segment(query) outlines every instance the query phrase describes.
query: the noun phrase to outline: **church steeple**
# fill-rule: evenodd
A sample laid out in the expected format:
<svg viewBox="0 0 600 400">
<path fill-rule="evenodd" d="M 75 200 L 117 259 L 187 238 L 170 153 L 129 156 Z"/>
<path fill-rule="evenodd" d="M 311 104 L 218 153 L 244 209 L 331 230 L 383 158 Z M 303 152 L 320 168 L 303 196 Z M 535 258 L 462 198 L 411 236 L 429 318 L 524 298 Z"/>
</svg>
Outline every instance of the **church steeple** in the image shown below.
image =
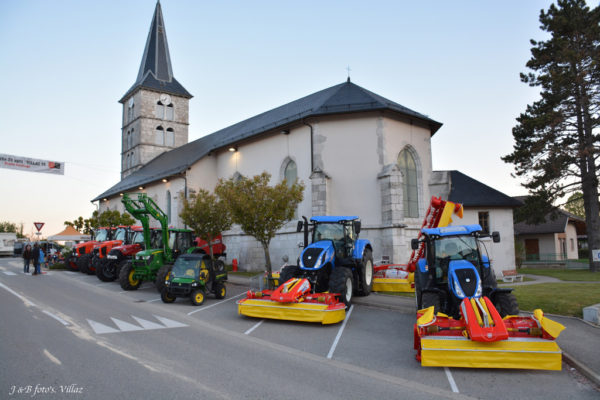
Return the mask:
<svg viewBox="0 0 600 400">
<path fill-rule="evenodd" d="M 160 1 L 157 1 L 136 81 L 133 85 L 119 101 L 123 105 L 121 166 L 121 177 L 124 178 L 135 171 L 160 154 L 188 143 L 189 109 L 189 99 L 193 96 L 174 78 Z"/>
<path fill-rule="evenodd" d="M 157 1 L 140 66 L 137 78 L 134 84 L 120 100 L 122 104 L 136 89 L 143 88 L 163 92 L 189 98 L 194 97 L 174 78 L 168 45 L 165 26 L 160 2 Z"/>
<path fill-rule="evenodd" d="M 173 78 L 173 74 L 166 35 L 165 27 L 160 2 L 157 2 L 141 63 L 137 79 L 137 82 L 142 82 L 146 74 L 151 73 L 157 79 L 161 81 L 171 82 Z"/>
</svg>

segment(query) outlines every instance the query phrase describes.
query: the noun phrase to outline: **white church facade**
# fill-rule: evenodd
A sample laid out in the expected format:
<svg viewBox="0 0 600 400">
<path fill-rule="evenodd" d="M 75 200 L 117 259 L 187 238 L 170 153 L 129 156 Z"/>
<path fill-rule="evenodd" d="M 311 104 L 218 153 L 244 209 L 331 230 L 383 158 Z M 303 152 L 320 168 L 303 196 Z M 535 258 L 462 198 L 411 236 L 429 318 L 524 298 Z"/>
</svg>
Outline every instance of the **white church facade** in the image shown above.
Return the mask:
<svg viewBox="0 0 600 400">
<path fill-rule="evenodd" d="M 98 201 L 100 212 L 108 209 L 125 211 L 120 200 L 123 193 L 145 192 L 168 214 L 171 226 L 185 227 L 179 217 L 183 197 L 200 188 L 212 191 L 220 178 L 227 179 L 241 175 L 250 177 L 266 171 L 271 175 L 272 183 L 297 179 L 305 183 L 304 198 L 297 210 L 298 218 L 319 215 L 358 215 L 362 222 L 361 236 L 372 241 L 375 261 L 385 258 L 397 263 L 406 263 L 410 254 L 410 240 L 417 236 L 431 196 L 449 194 L 451 186 L 448 178 L 443 183 L 432 169 L 431 139 L 443 124 L 347 81 L 325 89 L 258 115 L 188 143 L 189 100 L 192 96 L 173 76 L 161 9 L 159 2 L 156 8 L 137 80 L 121 99 L 123 109 L 121 181 L 92 200 Z M 223 234 L 229 260 L 236 258 L 243 269 L 260 270 L 264 265 L 264 253 L 257 241 L 235 228 Z M 515 268 L 512 226 L 512 204 L 509 197 L 496 192 L 496 201 L 481 206 L 505 211 L 493 214 L 504 216 L 496 221 L 506 231 L 501 233 L 510 246 L 503 252 L 501 269 Z M 273 266 L 281 265 L 284 255 L 293 263 L 298 256 L 301 237 L 295 230 L 296 221 L 290 221 L 271 243 L 270 249 Z"/>
</svg>

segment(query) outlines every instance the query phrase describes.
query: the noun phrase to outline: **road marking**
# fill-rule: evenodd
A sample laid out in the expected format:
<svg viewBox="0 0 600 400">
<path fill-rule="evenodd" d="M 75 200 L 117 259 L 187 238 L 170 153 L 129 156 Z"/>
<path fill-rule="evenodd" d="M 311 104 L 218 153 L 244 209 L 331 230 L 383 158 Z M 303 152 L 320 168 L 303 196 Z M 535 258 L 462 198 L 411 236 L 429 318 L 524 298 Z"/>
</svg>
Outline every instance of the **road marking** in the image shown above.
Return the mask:
<svg viewBox="0 0 600 400">
<path fill-rule="evenodd" d="M 354 305 L 351 305 L 350 309 L 349 309 L 345 319 L 344 320 L 337 335 L 327 356 L 328 359 L 331 359 L 335 350 L 340 339 L 347 322 L 349 319 L 353 309 Z"/>
<path fill-rule="evenodd" d="M 202 311 L 221 304 L 228 301 L 232 300 L 246 294 L 246 292 L 240 294 L 230 298 L 213 304 L 188 313 L 188 316 L 200 311 Z"/>
<path fill-rule="evenodd" d="M 263 319 L 245 332 L 243 333 L 246 335 L 248 335 L 262 324 L 265 320 Z"/>
<path fill-rule="evenodd" d="M 35 304 L 23 296 L 17 293 L 8 287 L 1 283 L 0 282 L 0 287 L 4 288 L 6 290 L 20 299 L 28 305 L 32 306 L 37 307 Z"/>
<path fill-rule="evenodd" d="M 156 298 L 158 299 L 154 299 L 146 302 L 149 303 L 156 302 L 161 300 L 161 298 Z"/>
<path fill-rule="evenodd" d="M 44 310 L 41 311 L 54 319 L 58 321 L 65 326 L 69 326 L 70 325 L 68 322 L 61 318 L 48 311 Z"/>
<path fill-rule="evenodd" d="M 168 328 L 187 327 L 188 325 L 166 318 L 155 315 L 152 315 L 156 318 Z"/>
<path fill-rule="evenodd" d="M 44 349 L 43 353 L 54 363 L 58 365 L 62 365 L 61 361 L 50 353 L 47 349 Z"/>
<path fill-rule="evenodd" d="M 103 324 L 97 322 L 92 320 L 87 319 L 88 324 L 90 325 L 96 334 L 112 333 L 119 332 L 121 332 L 120 331 Z"/>
<path fill-rule="evenodd" d="M 449 368 L 448 367 L 444 367 L 445 372 L 448 380 L 450 384 L 451 388 L 454 393 L 459 393 L 459 391 L 456 384 L 454 379 Z"/>
<path fill-rule="evenodd" d="M 144 330 L 144 328 L 140 327 L 124 321 L 114 318 L 111 317 L 111 319 L 117 326 L 121 331 L 129 331 Z"/>
<path fill-rule="evenodd" d="M 5 274 L 10 276 L 14 276 L 17 275 L 17 274 L 11 271 L 1 271 Z"/>
<path fill-rule="evenodd" d="M 140 318 L 133 316 L 132 317 L 145 329 L 162 329 L 167 328 L 164 326 L 156 323 Z"/>
</svg>

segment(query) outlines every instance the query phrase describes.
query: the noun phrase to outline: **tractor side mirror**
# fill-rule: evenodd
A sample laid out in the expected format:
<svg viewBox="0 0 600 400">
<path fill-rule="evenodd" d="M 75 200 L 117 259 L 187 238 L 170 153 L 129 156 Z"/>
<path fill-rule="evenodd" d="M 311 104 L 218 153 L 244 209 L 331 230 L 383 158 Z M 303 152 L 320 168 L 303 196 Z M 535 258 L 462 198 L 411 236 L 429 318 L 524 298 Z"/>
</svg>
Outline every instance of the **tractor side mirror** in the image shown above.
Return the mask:
<svg viewBox="0 0 600 400">
<path fill-rule="evenodd" d="M 418 250 L 419 248 L 419 239 L 412 239 L 411 242 L 411 249 L 414 250 Z"/>
<path fill-rule="evenodd" d="M 354 221 L 354 229 L 356 234 L 358 235 L 360 233 L 361 227 L 361 221 Z"/>
<path fill-rule="evenodd" d="M 298 221 L 297 226 L 297 233 L 302 232 L 303 228 L 303 221 Z"/>
<path fill-rule="evenodd" d="M 494 231 L 493 233 L 492 231 L 492 239 L 494 243 L 499 243 L 501 241 L 500 237 L 500 233 L 498 231 Z"/>
</svg>

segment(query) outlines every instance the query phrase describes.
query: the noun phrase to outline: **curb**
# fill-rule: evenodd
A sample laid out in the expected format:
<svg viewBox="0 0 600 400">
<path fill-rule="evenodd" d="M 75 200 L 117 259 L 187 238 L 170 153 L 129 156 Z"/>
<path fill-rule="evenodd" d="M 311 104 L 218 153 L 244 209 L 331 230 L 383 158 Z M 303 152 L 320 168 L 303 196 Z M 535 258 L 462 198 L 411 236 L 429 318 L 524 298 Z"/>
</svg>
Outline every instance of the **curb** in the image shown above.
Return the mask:
<svg viewBox="0 0 600 400">
<path fill-rule="evenodd" d="M 577 370 L 594 384 L 598 387 L 600 387 L 600 375 L 596 373 L 584 364 L 572 357 L 571 355 L 564 351 L 562 351 L 563 359 L 567 364 L 571 366 Z"/>
</svg>

